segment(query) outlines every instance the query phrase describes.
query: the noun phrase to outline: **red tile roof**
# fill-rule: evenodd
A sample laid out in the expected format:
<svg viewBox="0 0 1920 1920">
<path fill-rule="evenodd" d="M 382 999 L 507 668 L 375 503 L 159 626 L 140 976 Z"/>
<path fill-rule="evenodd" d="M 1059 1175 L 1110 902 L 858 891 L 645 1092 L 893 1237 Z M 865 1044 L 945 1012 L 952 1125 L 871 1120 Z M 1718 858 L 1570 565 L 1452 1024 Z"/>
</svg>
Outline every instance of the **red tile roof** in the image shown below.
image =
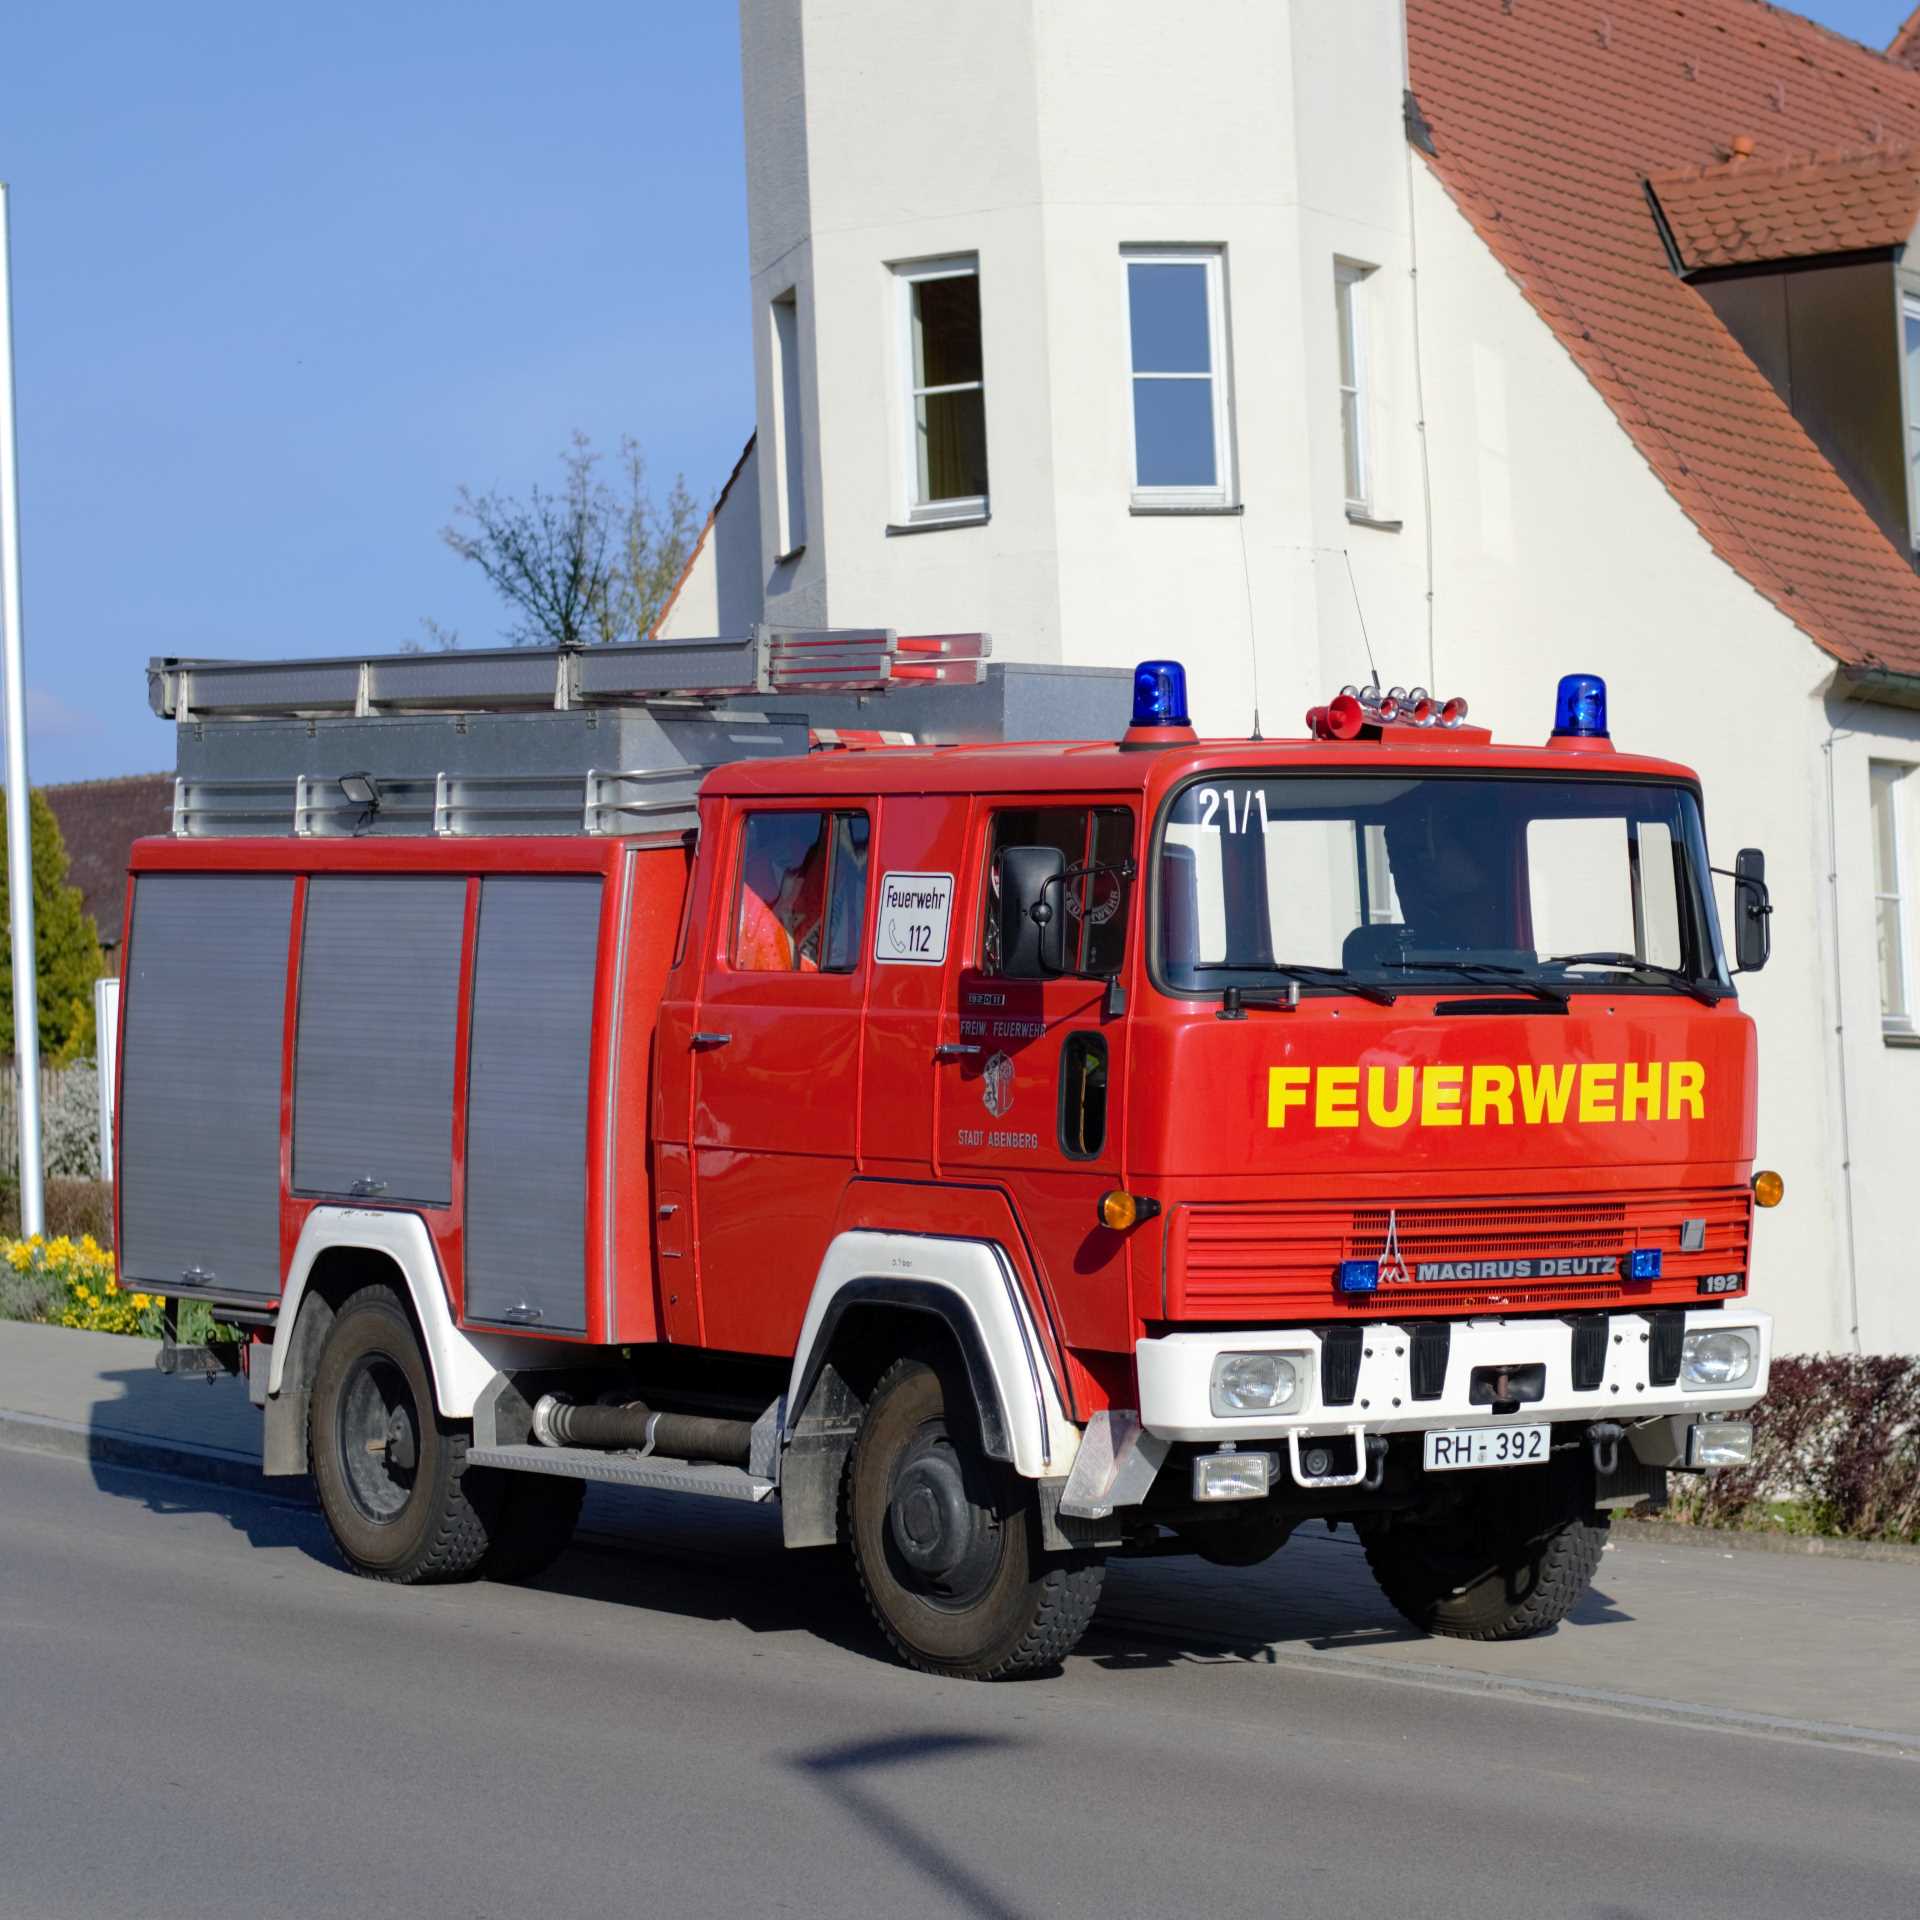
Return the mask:
<svg viewBox="0 0 1920 1920">
<path fill-rule="evenodd" d="M 69 861 L 68 881 L 82 890 L 86 911 L 93 916 L 102 945 L 110 950 L 119 944 L 123 930 L 128 861 L 134 839 L 172 832 L 174 780 L 172 774 L 153 773 L 45 786 L 42 790 L 59 824 Z"/>
<path fill-rule="evenodd" d="M 1809 156 L 1773 166 L 1742 158 L 1680 172 L 1655 175 L 1650 182 L 1684 265 L 1689 271 L 1905 245 L 1920 214 L 1920 148 L 1879 149 L 1849 155 Z"/>
<path fill-rule="evenodd" d="M 1828 652 L 1850 668 L 1920 675 L 1920 575 L 1886 538 L 1697 291 L 1675 275 L 1646 196 L 1646 179 L 1725 163 L 1738 139 L 1759 166 L 1780 166 L 1801 155 L 1920 145 L 1920 74 L 1797 16 L 1754 0 L 1407 0 L 1413 89 L 1432 132 L 1439 178 L 1608 403 L 1650 465 L 1721 556 Z"/>
<path fill-rule="evenodd" d="M 1920 67 L 1920 6 L 1917 6 L 1894 36 L 1887 49 L 1888 57 L 1909 66 Z"/>
</svg>

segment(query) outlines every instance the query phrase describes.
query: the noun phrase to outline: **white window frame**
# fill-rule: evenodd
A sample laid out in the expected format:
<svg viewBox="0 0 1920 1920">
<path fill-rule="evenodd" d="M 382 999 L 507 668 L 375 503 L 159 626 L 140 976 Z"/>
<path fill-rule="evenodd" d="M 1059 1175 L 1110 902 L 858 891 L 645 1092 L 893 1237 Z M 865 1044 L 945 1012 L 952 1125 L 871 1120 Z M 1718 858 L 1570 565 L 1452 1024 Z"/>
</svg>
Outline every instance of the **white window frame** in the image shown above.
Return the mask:
<svg viewBox="0 0 1920 1920">
<path fill-rule="evenodd" d="M 929 502 L 919 500 L 919 463 L 916 431 L 917 402 L 926 396 L 980 390 L 984 409 L 984 305 L 982 309 L 983 343 L 981 380 L 928 388 L 916 384 L 913 345 L 913 293 L 916 286 L 933 280 L 963 278 L 981 279 L 977 253 L 893 265 L 896 309 L 896 347 L 901 420 L 899 434 L 900 482 L 897 493 L 901 523 L 912 526 L 928 526 L 985 520 L 990 514 L 990 492 Z"/>
<path fill-rule="evenodd" d="M 1916 1035 L 1915 980 L 1912 896 L 1907 787 L 1914 770 L 1908 763 L 1872 759 L 1869 763 L 1870 828 L 1874 915 L 1876 992 L 1881 994 L 1882 1031 L 1891 1036 L 1906 1037 Z M 1878 967 L 1879 918 L 1883 904 L 1893 903 L 1899 948 L 1897 964 L 1902 1006 L 1897 1012 L 1887 1007 Z M 1871 811 L 1881 790 L 1885 793 L 1891 828 L 1891 875 L 1881 871 L 1879 826 Z"/>
<path fill-rule="evenodd" d="M 798 291 L 791 287 L 770 299 L 768 312 L 770 351 L 772 364 L 774 497 L 776 520 L 776 563 L 791 560 L 804 550 L 807 539 L 804 414 L 799 343 Z"/>
<path fill-rule="evenodd" d="M 1231 510 L 1237 503 L 1237 465 L 1233 440 L 1224 245 L 1123 245 L 1120 276 L 1129 472 L 1132 506 L 1142 510 L 1188 511 Z M 1131 267 L 1135 265 L 1196 265 L 1206 269 L 1210 371 L 1206 374 L 1137 373 L 1132 364 Z M 1141 379 L 1211 379 L 1216 480 L 1211 486 L 1147 485 L 1140 483 L 1134 385 Z"/>
<path fill-rule="evenodd" d="M 1336 326 L 1346 345 L 1353 372 L 1352 385 L 1338 378 L 1341 338 L 1336 338 L 1336 373 L 1340 404 L 1340 433 L 1343 487 L 1348 511 L 1363 516 L 1371 516 L 1374 487 L 1371 423 L 1369 415 L 1371 392 L 1368 329 L 1368 296 L 1363 290 L 1375 267 L 1338 257 L 1335 262 Z M 1352 463 L 1358 482 L 1357 491 L 1348 487 L 1348 397 L 1352 400 Z"/>
<path fill-rule="evenodd" d="M 1910 374 L 1905 331 L 1910 322 L 1920 322 L 1920 295 L 1902 292 L 1900 304 L 1901 334 L 1899 344 L 1904 424 L 1904 445 L 1911 545 L 1920 550 L 1920 481 L 1916 481 L 1916 465 L 1920 458 L 1920 382 Z"/>
</svg>

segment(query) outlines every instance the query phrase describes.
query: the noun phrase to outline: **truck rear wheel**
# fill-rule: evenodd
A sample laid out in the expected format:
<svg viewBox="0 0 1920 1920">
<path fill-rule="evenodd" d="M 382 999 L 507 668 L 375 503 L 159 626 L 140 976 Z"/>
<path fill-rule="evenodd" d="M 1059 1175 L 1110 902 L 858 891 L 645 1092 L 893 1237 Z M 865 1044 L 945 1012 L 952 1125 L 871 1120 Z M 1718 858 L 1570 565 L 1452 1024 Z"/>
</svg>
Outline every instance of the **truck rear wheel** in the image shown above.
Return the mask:
<svg viewBox="0 0 1920 1920">
<path fill-rule="evenodd" d="M 357 1292 L 340 1308 L 321 1350 L 310 1398 L 309 1457 L 320 1504 L 332 1536 L 351 1570 L 365 1577 L 401 1584 L 455 1581 L 477 1574 L 488 1552 L 500 1495 L 493 1476 L 466 1472 L 468 1429 L 438 1414 L 429 1371 L 404 1305 L 390 1289 L 377 1285 Z"/>
<path fill-rule="evenodd" d="M 1608 1514 L 1568 1499 L 1547 1470 L 1526 1475 L 1532 1485 L 1492 1487 L 1438 1524 L 1402 1523 L 1366 1538 L 1366 1557 L 1383 1594 L 1410 1623 L 1431 1634 L 1486 1641 L 1518 1639 L 1541 1633 L 1563 1621 L 1585 1594 L 1599 1566 L 1608 1531 Z"/>
<path fill-rule="evenodd" d="M 975 1435 L 971 1406 L 923 1359 L 897 1361 L 878 1382 L 847 1471 L 847 1532 L 857 1573 L 877 1622 L 903 1661 L 924 1672 L 958 1678 L 1001 1679 L 1056 1665 L 1073 1649 L 1092 1618 L 1105 1572 L 1098 1555 L 1046 1555 L 1039 1549 L 1037 1508 L 1030 1488 L 1008 1467 L 986 1458 Z"/>
</svg>

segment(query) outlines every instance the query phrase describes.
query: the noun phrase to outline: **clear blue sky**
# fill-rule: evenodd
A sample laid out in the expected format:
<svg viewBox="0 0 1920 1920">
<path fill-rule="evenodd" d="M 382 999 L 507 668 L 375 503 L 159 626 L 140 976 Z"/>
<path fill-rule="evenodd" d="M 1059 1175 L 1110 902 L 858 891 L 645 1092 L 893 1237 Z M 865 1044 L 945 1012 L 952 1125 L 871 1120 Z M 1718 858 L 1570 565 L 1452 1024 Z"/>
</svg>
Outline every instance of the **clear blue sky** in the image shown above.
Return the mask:
<svg viewBox="0 0 1920 1920">
<path fill-rule="evenodd" d="M 543 7 L 486 0 L 339 0 L 324 9 L 232 0 L 11 0 L 0 36 L 0 173 L 12 186 L 32 775 L 39 783 L 170 766 L 171 740 L 146 709 L 143 664 L 151 653 L 257 654 L 398 649 L 429 615 L 478 644 L 498 631 L 492 596 L 436 538 L 461 483 L 517 489 L 548 475 L 571 430 L 642 439 L 662 489 L 680 471 L 703 502 L 723 480 L 752 424 L 736 7 L 731 0 L 572 0 Z M 1813 0 L 1815 18 L 1883 45 L 1909 0 Z"/>
</svg>

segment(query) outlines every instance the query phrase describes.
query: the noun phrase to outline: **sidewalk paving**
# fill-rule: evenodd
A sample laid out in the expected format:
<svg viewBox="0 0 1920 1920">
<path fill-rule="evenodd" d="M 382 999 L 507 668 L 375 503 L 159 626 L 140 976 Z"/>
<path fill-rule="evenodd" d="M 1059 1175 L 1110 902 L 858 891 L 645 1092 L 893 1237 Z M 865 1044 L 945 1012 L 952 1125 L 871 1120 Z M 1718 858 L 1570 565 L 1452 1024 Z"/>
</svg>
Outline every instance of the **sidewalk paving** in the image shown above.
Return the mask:
<svg viewBox="0 0 1920 1920">
<path fill-rule="evenodd" d="M 1115 1667 L 1177 1660 L 1295 1665 L 1363 1672 L 1382 1680 L 1512 1691 L 1563 1702 L 1920 1753 L 1920 1565 L 1738 1552 L 1630 1538 L 1609 1547 L 1593 1589 L 1566 1625 L 1537 1640 L 1491 1645 L 1425 1638 L 1411 1631 L 1378 1595 L 1354 1536 L 1310 1526 L 1263 1567 L 1228 1571 L 1188 1557 L 1114 1563 L 1087 1655 Z M 0 1322 L 0 1444 L 191 1475 L 297 1500 L 310 1499 L 306 1481 L 260 1479 L 261 1420 L 238 1380 L 182 1381 L 157 1373 L 151 1341 Z M 726 1556 L 747 1582 L 776 1577 L 781 1545 L 775 1511 L 593 1486 L 582 1523 L 591 1535 L 621 1547 Z"/>
</svg>

